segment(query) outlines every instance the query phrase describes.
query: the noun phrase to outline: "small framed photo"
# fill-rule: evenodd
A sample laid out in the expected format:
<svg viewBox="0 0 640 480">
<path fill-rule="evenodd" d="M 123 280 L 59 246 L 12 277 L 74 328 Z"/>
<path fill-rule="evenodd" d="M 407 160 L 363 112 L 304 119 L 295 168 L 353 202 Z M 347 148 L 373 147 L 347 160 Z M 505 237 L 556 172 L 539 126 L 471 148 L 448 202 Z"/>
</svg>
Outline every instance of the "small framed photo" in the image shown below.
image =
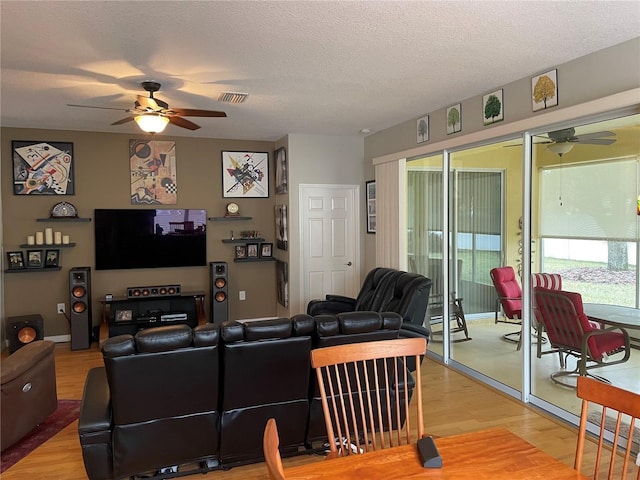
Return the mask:
<svg viewBox="0 0 640 480">
<path fill-rule="evenodd" d="M 427 115 L 417 120 L 416 126 L 417 130 L 417 143 L 421 143 L 425 142 L 429 140 L 429 116 Z"/>
<path fill-rule="evenodd" d="M 261 243 L 260 246 L 260 257 L 263 258 L 268 258 L 272 257 L 272 250 L 273 244 L 271 243 Z"/>
<path fill-rule="evenodd" d="M 246 245 L 247 249 L 247 258 L 257 258 L 259 257 L 259 253 L 258 244 L 256 243 L 249 243 Z"/>
<path fill-rule="evenodd" d="M 367 225 L 367 233 L 376 233 L 376 185 L 375 181 L 367 181 L 366 184 Z"/>
<path fill-rule="evenodd" d="M 116 310 L 115 321 L 118 322 L 128 322 L 132 321 L 132 310 Z"/>
<path fill-rule="evenodd" d="M 25 265 L 23 253 L 22 251 L 14 251 L 12 252 L 7 252 L 8 262 L 8 269 L 13 270 L 24 269 Z"/>
<path fill-rule="evenodd" d="M 555 69 L 542 74 L 532 77 L 532 108 L 534 112 L 557 106 L 558 102 L 557 70 Z"/>
<path fill-rule="evenodd" d="M 247 250 L 246 245 L 236 245 L 235 248 L 235 258 L 238 259 L 243 259 L 247 258 Z"/>
<path fill-rule="evenodd" d="M 43 258 L 43 250 L 27 250 L 27 268 L 43 268 L 44 263 Z"/>
<path fill-rule="evenodd" d="M 53 250 L 46 250 L 45 255 L 45 262 L 44 264 L 45 268 L 57 267 L 59 266 L 59 262 L 60 250 L 56 249 L 51 249 Z"/>
</svg>

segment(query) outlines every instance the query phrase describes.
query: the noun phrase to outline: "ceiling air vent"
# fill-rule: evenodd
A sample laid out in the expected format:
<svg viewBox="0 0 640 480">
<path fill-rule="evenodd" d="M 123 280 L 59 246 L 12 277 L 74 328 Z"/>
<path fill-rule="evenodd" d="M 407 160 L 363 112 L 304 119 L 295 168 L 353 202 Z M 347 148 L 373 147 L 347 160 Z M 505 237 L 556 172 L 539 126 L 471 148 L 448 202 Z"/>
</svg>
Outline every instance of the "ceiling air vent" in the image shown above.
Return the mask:
<svg viewBox="0 0 640 480">
<path fill-rule="evenodd" d="M 242 103 L 247 99 L 248 95 L 247 93 L 235 92 L 221 92 L 219 95 L 217 100 L 220 102 L 237 104 Z"/>
</svg>

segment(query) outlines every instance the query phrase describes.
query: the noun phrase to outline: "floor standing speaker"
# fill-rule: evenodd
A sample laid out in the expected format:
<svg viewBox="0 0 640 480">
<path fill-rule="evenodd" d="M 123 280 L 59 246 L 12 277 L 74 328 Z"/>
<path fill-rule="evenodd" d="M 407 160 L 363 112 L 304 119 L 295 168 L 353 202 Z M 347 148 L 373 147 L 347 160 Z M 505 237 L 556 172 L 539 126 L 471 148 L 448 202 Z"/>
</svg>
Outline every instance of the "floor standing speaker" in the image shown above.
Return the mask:
<svg viewBox="0 0 640 480">
<path fill-rule="evenodd" d="M 32 315 L 28 315 L 9 317 L 7 319 L 6 335 L 8 340 L 10 354 L 27 344 L 44 338 L 44 329 L 42 316 L 37 313 Z"/>
<path fill-rule="evenodd" d="M 89 349 L 91 341 L 92 320 L 91 311 L 91 267 L 75 267 L 70 270 L 69 284 L 70 294 L 70 313 L 71 335 L 71 350 Z"/>
<path fill-rule="evenodd" d="M 211 307 L 212 323 L 219 324 L 227 320 L 228 318 L 228 267 L 226 262 L 210 262 L 211 288 Z"/>
</svg>

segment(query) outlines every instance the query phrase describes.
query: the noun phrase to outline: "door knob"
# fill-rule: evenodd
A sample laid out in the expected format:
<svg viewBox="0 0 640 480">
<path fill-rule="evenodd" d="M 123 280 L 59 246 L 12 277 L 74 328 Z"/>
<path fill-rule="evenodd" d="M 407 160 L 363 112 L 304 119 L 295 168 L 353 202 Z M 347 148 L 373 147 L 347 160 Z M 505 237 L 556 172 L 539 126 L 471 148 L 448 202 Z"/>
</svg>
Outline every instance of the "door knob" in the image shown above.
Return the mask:
<svg viewBox="0 0 640 480">
<path fill-rule="evenodd" d="M 348 266 L 352 266 L 352 262 L 350 260 L 349 262 L 344 265 Z"/>
</svg>

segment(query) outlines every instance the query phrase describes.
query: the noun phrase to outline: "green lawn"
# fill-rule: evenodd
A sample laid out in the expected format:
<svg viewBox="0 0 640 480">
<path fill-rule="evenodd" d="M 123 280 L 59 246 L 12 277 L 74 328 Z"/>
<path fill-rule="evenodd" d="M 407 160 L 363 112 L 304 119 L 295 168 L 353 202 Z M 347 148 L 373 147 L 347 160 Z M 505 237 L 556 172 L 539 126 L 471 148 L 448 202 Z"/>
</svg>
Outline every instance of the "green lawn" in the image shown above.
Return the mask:
<svg viewBox="0 0 640 480">
<path fill-rule="evenodd" d="M 636 289 L 635 281 L 629 281 L 618 283 L 610 283 L 606 280 L 600 281 L 595 280 L 587 281 L 580 281 L 568 279 L 563 276 L 563 289 L 580 293 L 584 302 L 593 303 L 600 303 L 620 305 L 635 307 Z M 606 263 L 582 261 L 578 261 L 554 258 L 545 258 L 544 263 L 545 266 L 544 271 L 550 273 L 561 273 L 576 269 L 606 269 Z"/>
</svg>

